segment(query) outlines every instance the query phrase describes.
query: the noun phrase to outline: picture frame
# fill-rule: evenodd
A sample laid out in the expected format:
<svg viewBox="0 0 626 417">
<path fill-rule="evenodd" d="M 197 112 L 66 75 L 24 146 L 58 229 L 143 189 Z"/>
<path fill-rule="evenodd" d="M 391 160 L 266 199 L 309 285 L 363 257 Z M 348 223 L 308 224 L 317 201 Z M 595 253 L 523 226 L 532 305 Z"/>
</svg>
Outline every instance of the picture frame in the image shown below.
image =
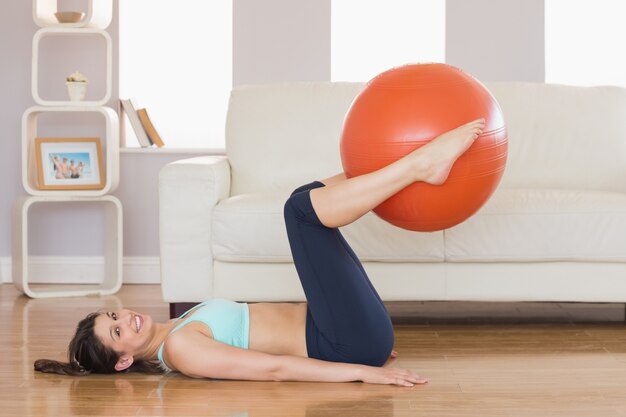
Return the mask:
<svg viewBox="0 0 626 417">
<path fill-rule="evenodd" d="M 105 182 L 101 143 L 99 138 L 35 138 L 36 157 L 38 181 L 38 188 L 42 190 L 95 190 L 104 188 Z"/>
</svg>

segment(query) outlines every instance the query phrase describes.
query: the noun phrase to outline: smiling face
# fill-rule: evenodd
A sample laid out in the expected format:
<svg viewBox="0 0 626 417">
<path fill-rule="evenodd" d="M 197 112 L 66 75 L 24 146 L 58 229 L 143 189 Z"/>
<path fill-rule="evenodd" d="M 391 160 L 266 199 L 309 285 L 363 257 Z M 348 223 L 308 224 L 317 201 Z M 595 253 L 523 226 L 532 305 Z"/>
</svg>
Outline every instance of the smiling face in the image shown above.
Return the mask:
<svg viewBox="0 0 626 417">
<path fill-rule="evenodd" d="M 142 315 L 132 311 L 123 309 L 116 311 L 104 313 L 100 315 L 96 318 L 94 328 L 95 334 L 102 342 L 107 347 L 122 355 L 136 356 L 141 356 L 149 345 L 152 338 L 153 323 L 152 318 L 148 315 Z"/>
</svg>

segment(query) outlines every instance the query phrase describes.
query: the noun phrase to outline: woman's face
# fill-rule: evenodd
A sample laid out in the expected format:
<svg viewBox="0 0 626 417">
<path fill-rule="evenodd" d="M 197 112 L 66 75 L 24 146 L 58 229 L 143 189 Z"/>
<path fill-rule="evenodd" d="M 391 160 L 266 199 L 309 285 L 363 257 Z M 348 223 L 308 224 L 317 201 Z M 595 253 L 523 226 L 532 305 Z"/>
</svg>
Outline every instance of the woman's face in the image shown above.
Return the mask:
<svg viewBox="0 0 626 417">
<path fill-rule="evenodd" d="M 105 313 L 98 316 L 95 320 L 95 325 L 94 330 L 96 335 L 102 342 L 107 347 L 122 355 L 124 354 L 134 356 L 141 355 L 149 344 L 152 337 L 153 323 L 152 318 L 148 315 L 144 315 L 128 310 L 124 309 Z"/>
</svg>

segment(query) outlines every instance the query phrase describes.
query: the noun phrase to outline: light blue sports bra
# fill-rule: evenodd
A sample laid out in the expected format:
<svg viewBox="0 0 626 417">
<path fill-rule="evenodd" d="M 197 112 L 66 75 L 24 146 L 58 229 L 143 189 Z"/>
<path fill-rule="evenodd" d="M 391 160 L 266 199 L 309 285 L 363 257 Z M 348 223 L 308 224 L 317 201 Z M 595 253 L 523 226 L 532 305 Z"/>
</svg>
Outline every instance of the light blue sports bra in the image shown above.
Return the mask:
<svg viewBox="0 0 626 417">
<path fill-rule="evenodd" d="M 211 331 L 215 340 L 233 346 L 241 348 L 248 349 L 249 343 L 249 311 L 248 304 L 222 299 L 212 299 L 192 308 L 175 320 L 178 321 L 193 312 L 190 317 L 178 324 L 168 335 L 168 336 L 189 323 L 197 321 L 204 323 Z M 158 358 L 162 365 L 169 369 L 163 359 L 162 353 L 166 338 L 160 346 L 158 352 Z"/>
</svg>

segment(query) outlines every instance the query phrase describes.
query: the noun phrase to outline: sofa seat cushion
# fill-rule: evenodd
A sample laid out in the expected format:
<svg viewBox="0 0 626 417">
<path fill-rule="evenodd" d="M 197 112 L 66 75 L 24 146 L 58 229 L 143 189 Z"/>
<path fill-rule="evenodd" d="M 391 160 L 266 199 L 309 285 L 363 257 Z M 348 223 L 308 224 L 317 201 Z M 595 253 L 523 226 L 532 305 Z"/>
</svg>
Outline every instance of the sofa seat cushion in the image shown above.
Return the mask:
<svg viewBox="0 0 626 417">
<path fill-rule="evenodd" d="M 445 261 L 458 262 L 488 262 L 507 261 L 516 262 L 583 261 L 626 262 L 626 194 L 598 191 L 555 189 L 504 189 L 500 188 L 479 212 L 463 223 L 445 232 Z"/>
<path fill-rule="evenodd" d="M 237 195 L 221 201 L 214 209 L 212 225 L 212 251 L 215 259 L 227 262 L 292 262 L 292 259 L 283 218 L 283 206 L 290 193 L 261 193 Z M 368 213 L 356 222 L 341 229 L 342 233 L 361 260 L 366 261 L 403 262 L 444 262 L 443 238 L 443 232 L 419 233 L 403 230 L 384 222 L 372 213 Z"/>
</svg>

